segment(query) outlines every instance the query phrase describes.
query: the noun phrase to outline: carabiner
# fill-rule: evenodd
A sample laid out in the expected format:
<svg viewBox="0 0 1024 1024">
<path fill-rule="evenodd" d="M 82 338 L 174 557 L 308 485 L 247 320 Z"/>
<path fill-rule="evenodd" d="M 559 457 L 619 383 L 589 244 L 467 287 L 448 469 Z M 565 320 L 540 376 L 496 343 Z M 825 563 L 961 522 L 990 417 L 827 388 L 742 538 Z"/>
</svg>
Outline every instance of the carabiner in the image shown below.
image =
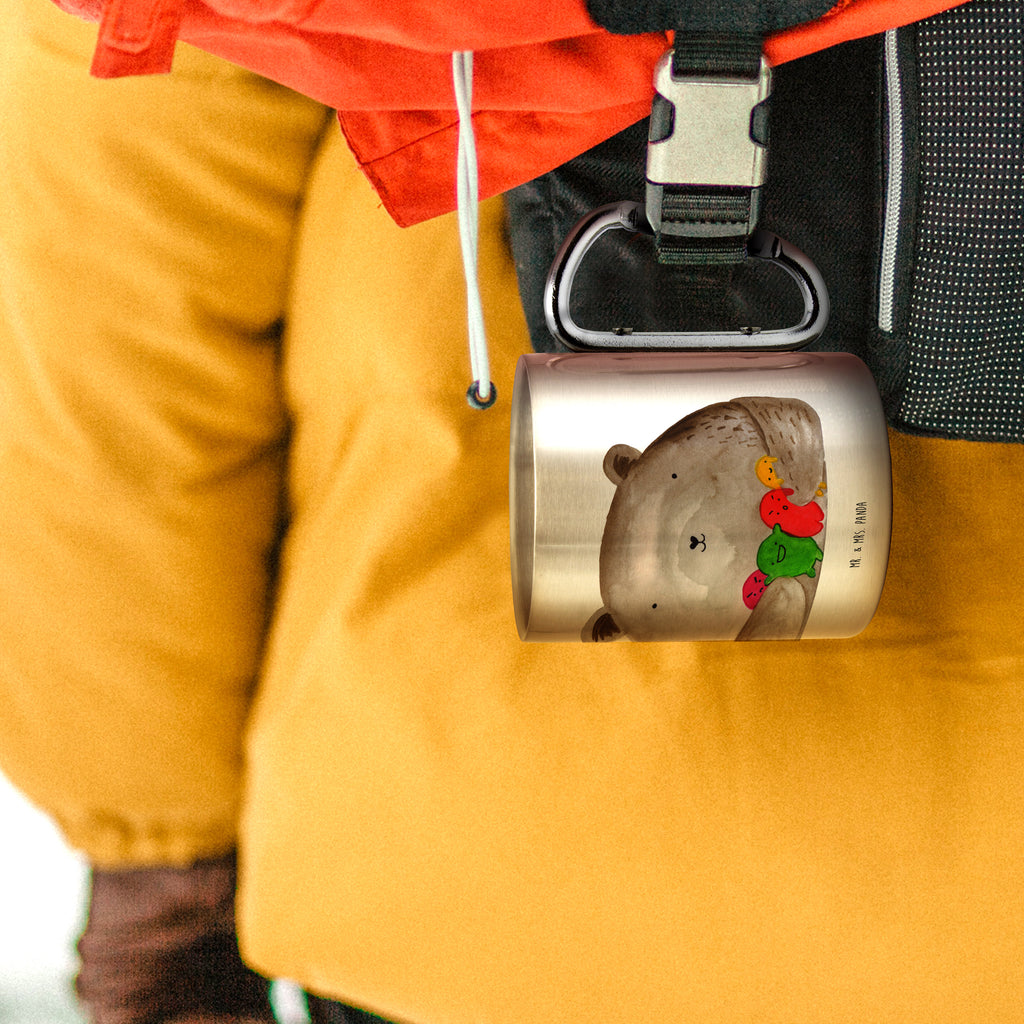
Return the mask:
<svg viewBox="0 0 1024 1024">
<path fill-rule="evenodd" d="M 719 332 L 646 332 L 616 328 L 605 332 L 581 328 L 571 316 L 570 303 L 573 281 L 586 254 L 600 236 L 613 229 L 636 233 L 652 234 L 643 205 L 635 202 L 621 202 L 598 208 L 579 222 L 569 234 L 556 257 L 547 278 L 544 299 L 544 309 L 547 326 L 553 335 L 575 351 L 636 350 L 754 350 L 779 351 L 804 347 L 821 334 L 829 318 L 829 300 L 824 280 L 810 259 L 794 246 L 768 231 L 758 230 L 748 239 L 748 257 L 771 261 L 796 281 L 804 306 L 802 319 L 791 327 L 766 330 L 751 328 Z"/>
</svg>

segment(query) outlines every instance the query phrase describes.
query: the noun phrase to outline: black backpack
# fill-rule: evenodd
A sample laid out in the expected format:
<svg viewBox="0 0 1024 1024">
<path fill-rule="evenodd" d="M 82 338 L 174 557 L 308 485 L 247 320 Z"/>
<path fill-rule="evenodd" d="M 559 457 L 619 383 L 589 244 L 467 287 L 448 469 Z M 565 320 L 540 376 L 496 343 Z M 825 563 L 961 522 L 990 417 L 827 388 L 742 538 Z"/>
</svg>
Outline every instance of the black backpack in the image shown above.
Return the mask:
<svg viewBox="0 0 1024 1024">
<path fill-rule="evenodd" d="M 808 254 L 823 275 L 831 298 L 831 322 L 811 348 L 853 352 L 872 368 L 892 426 L 911 433 L 985 441 L 1024 442 L 1024 6 L 1018 0 L 973 0 L 922 22 L 811 55 L 775 68 L 767 169 L 759 223 Z M 754 260 L 726 267 L 661 266 L 653 256 L 651 237 L 614 232 L 581 269 L 573 299 L 581 325 L 643 324 L 646 329 L 715 329 L 793 323 L 796 299 L 775 269 Z M 545 327 L 541 301 L 547 271 L 562 241 L 577 221 L 597 207 L 621 200 L 643 201 L 648 123 L 643 122 L 507 196 L 513 250 L 533 346 L 544 352 L 561 348 Z M 812 0 L 793 5 L 814 17 Z"/>
</svg>

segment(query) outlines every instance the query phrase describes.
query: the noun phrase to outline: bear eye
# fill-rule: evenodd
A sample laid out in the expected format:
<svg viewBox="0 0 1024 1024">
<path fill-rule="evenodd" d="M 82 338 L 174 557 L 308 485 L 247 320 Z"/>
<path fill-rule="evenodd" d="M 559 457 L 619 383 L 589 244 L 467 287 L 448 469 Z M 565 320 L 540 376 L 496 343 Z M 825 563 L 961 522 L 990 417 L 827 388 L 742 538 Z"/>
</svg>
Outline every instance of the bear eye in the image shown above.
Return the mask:
<svg viewBox="0 0 1024 1024">
<path fill-rule="evenodd" d="M 653 609 L 657 609 L 658 605 L 657 603 L 653 603 L 651 607 Z"/>
<path fill-rule="evenodd" d="M 672 473 L 672 479 L 677 479 L 678 477 L 679 476 L 675 473 Z"/>
</svg>

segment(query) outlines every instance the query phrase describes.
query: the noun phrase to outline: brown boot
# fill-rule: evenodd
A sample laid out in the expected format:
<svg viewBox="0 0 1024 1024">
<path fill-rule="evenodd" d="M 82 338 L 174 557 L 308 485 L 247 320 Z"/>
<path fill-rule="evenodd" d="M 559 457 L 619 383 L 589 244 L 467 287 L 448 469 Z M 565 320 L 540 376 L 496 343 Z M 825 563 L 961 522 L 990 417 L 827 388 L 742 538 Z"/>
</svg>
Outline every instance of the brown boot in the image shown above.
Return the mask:
<svg viewBox="0 0 1024 1024">
<path fill-rule="evenodd" d="M 234 905 L 236 882 L 236 858 L 232 855 L 198 862 L 187 868 L 151 868 L 93 872 L 88 920 L 78 945 L 81 963 L 75 987 L 89 1024 L 228 1024 L 256 1024 L 275 1020 L 268 999 L 268 982 L 241 963 L 235 931 Z"/>
</svg>

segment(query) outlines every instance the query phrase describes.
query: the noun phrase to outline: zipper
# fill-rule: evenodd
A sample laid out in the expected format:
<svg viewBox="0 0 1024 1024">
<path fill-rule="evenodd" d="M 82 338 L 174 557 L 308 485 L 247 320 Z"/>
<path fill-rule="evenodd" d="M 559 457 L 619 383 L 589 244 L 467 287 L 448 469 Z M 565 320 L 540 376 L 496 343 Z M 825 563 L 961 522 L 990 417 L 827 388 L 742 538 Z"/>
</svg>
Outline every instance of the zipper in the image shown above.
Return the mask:
<svg viewBox="0 0 1024 1024">
<path fill-rule="evenodd" d="M 886 180 L 880 264 L 877 317 L 878 327 L 884 333 L 892 333 L 894 328 L 897 258 L 900 242 L 904 184 L 905 143 L 904 128 L 904 100 L 899 55 L 897 29 L 890 29 L 884 33 L 884 84 L 887 112 L 887 147 Z"/>
</svg>

